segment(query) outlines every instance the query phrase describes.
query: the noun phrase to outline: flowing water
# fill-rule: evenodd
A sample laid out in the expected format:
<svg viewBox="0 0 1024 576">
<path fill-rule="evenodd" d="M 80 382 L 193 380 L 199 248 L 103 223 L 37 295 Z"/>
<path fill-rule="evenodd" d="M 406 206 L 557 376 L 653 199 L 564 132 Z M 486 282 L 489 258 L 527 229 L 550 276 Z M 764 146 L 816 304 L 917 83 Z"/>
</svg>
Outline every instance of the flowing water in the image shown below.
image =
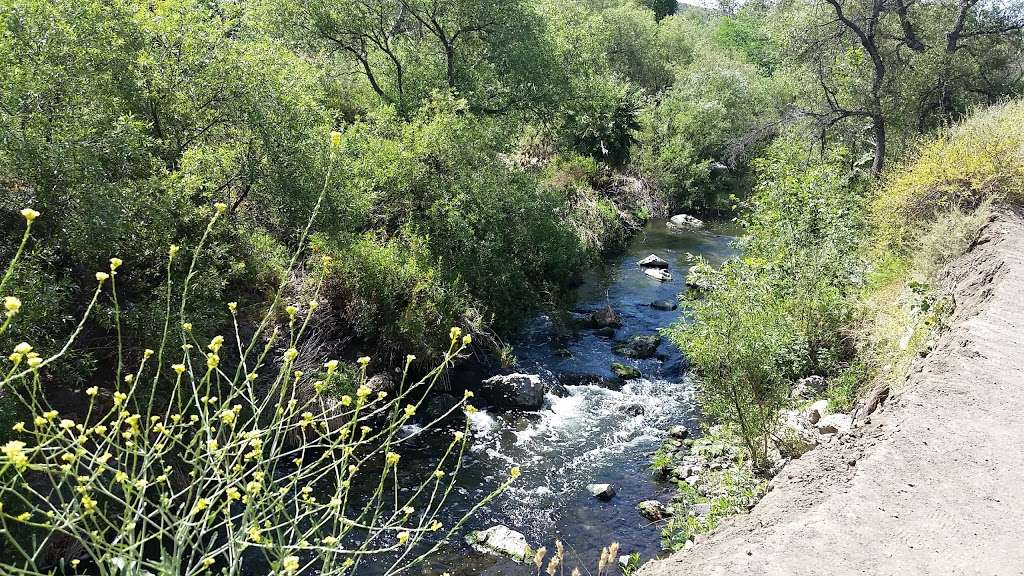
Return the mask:
<svg viewBox="0 0 1024 576">
<path fill-rule="evenodd" d="M 701 255 L 716 265 L 734 253 L 728 227 L 711 225 L 703 231 L 673 232 L 657 219 L 635 237 L 625 252 L 589 273 L 578 290 L 574 310 L 594 310 L 610 303 L 623 322 L 613 338 L 602 337 L 587 329 L 574 332 L 567 340 L 546 315 L 533 320 L 514 343 L 518 372 L 541 374 L 569 372 L 596 374 L 614 378 L 609 365 L 616 361 L 637 367 L 644 376 L 615 390 L 592 385 L 569 386 L 567 397 L 547 396 L 544 409 L 534 412 L 497 412 L 484 407 L 471 418 L 472 445 L 443 521 L 450 527 L 461 514 L 507 478 L 511 466 L 520 465 L 523 475 L 506 491 L 475 514 L 466 529 L 481 529 L 501 524 L 524 534 L 531 545 L 553 547 L 555 537 L 564 541 L 573 565 L 595 567 L 601 547 L 617 541 L 623 554 L 638 552 L 645 560 L 659 552 L 659 528 L 641 517 L 634 507 L 645 498 L 671 498 L 672 487 L 651 479 L 650 457 L 671 424 L 696 425 L 693 387 L 686 376 L 682 356 L 666 341 L 660 345 L 656 359 L 629 360 L 612 352 L 612 343 L 637 334 L 651 334 L 675 321 L 680 311 L 658 311 L 649 305 L 654 300 L 674 300 L 683 292 L 689 254 Z M 473 550 L 460 540 L 453 542 L 428 564 L 412 569 L 413 573 L 533 575 L 532 568 Z M 433 447 L 448 444 L 428 431 L 402 460 L 404 469 L 428 473 L 434 461 Z M 674 279 L 663 283 L 644 275 L 635 262 L 653 252 L 668 261 Z M 611 483 L 619 494 L 609 502 L 598 501 L 586 490 L 589 483 Z M 372 574 L 378 570 L 372 564 L 360 566 L 360 573 Z"/>
</svg>

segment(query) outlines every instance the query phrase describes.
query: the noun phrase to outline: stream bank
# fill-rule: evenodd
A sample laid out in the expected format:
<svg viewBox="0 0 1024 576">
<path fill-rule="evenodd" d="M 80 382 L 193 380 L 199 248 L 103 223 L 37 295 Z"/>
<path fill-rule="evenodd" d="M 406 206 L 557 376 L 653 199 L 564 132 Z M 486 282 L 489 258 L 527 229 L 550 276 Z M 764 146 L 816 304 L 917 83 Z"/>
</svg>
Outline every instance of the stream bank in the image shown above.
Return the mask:
<svg viewBox="0 0 1024 576">
<path fill-rule="evenodd" d="M 1024 402 L 1024 358 L 1020 354 L 1024 341 L 1024 219 L 1019 213 L 1001 213 L 980 232 L 968 252 L 946 268 L 945 281 L 956 305 L 945 329 L 931 350 L 916 358 L 907 374 L 892 374 L 892 396 L 878 411 L 859 418 L 852 428 L 834 435 L 829 442 L 788 463 L 770 483 L 770 492 L 747 514 L 732 517 L 690 549 L 644 566 L 641 576 L 761 574 L 809 575 L 900 574 L 1018 574 L 1024 563 L 1024 550 L 1019 536 L 1024 530 L 1024 415 L 1019 408 Z"/>
</svg>

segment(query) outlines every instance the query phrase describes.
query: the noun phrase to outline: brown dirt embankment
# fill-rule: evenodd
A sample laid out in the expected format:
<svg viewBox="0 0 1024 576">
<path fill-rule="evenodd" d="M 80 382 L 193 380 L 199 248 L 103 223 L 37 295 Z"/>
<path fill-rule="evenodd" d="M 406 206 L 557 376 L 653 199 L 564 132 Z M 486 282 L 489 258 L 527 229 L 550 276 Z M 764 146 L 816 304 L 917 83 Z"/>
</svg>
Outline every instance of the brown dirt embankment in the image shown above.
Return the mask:
<svg viewBox="0 0 1024 576">
<path fill-rule="evenodd" d="M 986 225 L 967 253 L 946 269 L 955 306 L 949 325 L 929 355 L 918 359 L 884 406 L 856 429 L 788 464 L 772 482 L 769 494 L 748 514 L 731 518 L 693 548 L 645 565 L 639 576 L 760 575 L 1024 575 L 1024 217 L 1003 212 Z"/>
</svg>

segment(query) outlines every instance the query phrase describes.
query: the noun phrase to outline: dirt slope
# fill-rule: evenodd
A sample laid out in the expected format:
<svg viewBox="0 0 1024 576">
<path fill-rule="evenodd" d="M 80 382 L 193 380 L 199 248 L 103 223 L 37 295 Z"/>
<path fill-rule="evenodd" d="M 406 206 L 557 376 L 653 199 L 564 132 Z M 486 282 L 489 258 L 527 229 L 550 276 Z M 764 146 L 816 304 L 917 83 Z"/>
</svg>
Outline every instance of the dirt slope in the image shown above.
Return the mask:
<svg viewBox="0 0 1024 576">
<path fill-rule="evenodd" d="M 1024 575 L 1024 219 L 1015 214 L 1002 214 L 987 225 L 970 251 L 949 268 L 956 306 L 949 329 L 929 356 L 919 360 L 883 408 L 870 417 L 870 422 L 787 465 L 772 482 L 772 491 L 747 515 L 732 518 L 697 546 L 643 567 L 641 576 L 776 574 L 780 575 L 845 574 L 893 575 L 939 574 Z"/>
</svg>

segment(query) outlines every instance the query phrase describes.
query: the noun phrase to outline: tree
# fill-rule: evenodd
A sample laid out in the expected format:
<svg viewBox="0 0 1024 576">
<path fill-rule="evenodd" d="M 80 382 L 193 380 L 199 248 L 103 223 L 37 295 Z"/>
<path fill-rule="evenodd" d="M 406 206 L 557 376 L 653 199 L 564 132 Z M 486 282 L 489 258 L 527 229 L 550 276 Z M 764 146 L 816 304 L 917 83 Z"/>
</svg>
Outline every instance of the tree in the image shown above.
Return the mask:
<svg viewBox="0 0 1024 576">
<path fill-rule="evenodd" d="M 890 128 L 913 117 L 919 130 L 925 130 L 934 114 L 946 122 L 956 119 L 980 93 L 986 101 L 1012 93 L 1021 87 L 1019 64 L 1008 58 L 991 57 L 1011 47 L 1020 47 L 1024 17 L 1020 10 L 982 9 L 979 0 L 959 0 L 955 3 L 923 3 L 912 0 L 820 0 L 821 15 L 812 16 L 812 33 L 803 44 L 803 57 L 812 64 L 827 110 L 819 115 L 823 134 L 844 120 L 860 118 L 869 121 L 873 149 L 872 172 L 878 174 L 883 170 Z M 916 113 L 908 114 L 903 103 L 908 96 L 917 105 Z"/>
<path fill-rule="evenodd" d="M 653 11 L 657 20 L 670 16 L 676 13 L 676 11 L 678 4 L 678 0 L 641 0 L 641 4 Z"/>
<path fill-rule="evenodd" d="M 540 21 L 528 3 L 518 0 L 507 2 L 492 0 L 314 0 L 308 1 L 270 0 L 270 17 L 279 30 L 301 45 L 330 54 L 339 53 L 357 69 L 380 100 L 394 106 L 406 119 L 435 91 L 446 91 L 467 99 L 472 110 L 496 113 L 543 109 L 551 102 L 559 84 Z"/>
</svg>

